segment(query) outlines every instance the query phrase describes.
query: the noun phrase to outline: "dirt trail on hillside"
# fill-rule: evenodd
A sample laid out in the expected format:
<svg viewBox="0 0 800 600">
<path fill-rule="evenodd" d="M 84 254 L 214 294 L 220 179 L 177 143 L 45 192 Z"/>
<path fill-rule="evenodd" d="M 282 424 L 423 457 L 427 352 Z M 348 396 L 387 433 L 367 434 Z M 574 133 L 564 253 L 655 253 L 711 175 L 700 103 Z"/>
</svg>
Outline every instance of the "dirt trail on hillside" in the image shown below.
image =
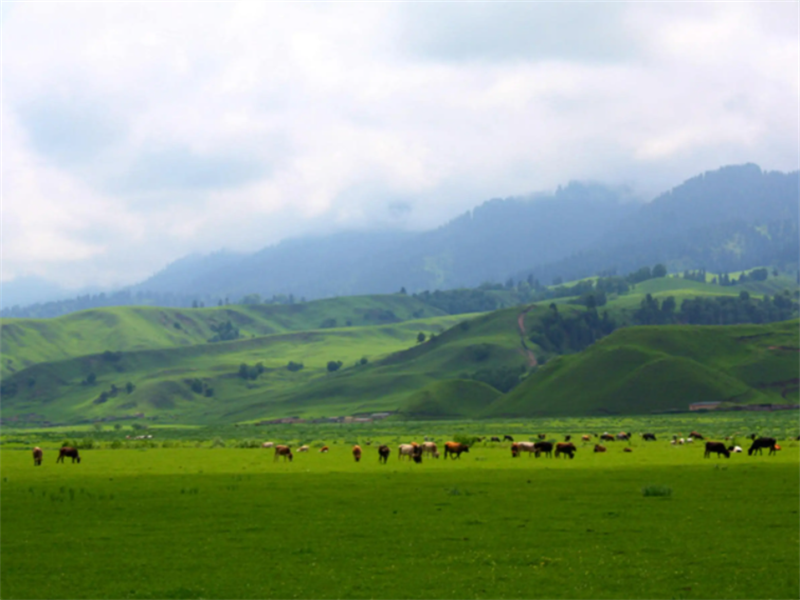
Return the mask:
<svg viewBox="0 0 800 600">
<path fill-rule="evenodd" d="M 526 313 L 535 307 L 535 305 L 530 305 L 519 314 L 517 319 L 523 353 L 528 357 L 529 367 L 536 367 L 538 364 L 535 354 L 529 349 L 526 343 L 526 331 L 524 321 Z"/>
</svg>

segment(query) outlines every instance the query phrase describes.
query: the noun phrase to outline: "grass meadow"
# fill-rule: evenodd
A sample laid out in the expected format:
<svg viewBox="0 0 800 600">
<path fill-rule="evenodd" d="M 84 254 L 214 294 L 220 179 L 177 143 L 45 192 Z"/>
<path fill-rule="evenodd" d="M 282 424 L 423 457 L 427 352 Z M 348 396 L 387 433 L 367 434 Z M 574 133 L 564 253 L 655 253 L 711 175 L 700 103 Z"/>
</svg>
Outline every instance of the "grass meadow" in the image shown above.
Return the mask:
<svg viewBox="0 0 800 600">
<path fill-rule="evenodd" d="M 271 429 L 275 442 L 313 439 L 311 453 L 295 455 L 294 462 L 274 462 L 272 450 L 233 447 L 244 430 L 151 430 L 154 440 L 112 450 L 107 440 L 81 452 L 82 464 L 56 464 L 57 436 L 97 436 L 96 432 L 53 432 L 48 439 L 33 431 L 4 436 L 0 461 L 2 513 L 0 591 L 4 598 L 797 598 L 800 593 L 800 446 L 785 438 L 777 455 L 704 459 L 702 443 L 672 447 L 664 435 L 690 428 L 689 416 L 654 421 L 660 440 L 644 444 L 637 435 L 630 445 L 613 441 L 606 454 L 593 454 L 592 445 L 579 442 L 575 460 L 511 456 L 508 443 L 479 442 L 458 460 L 426 459 L 419 465 L 397 459 L 396 442 L 421 440 L 426 430 L 440 443 L 456 428 L 446 423 L 392 423 L 367 428 Z M 578 422 L 460 424 L 460 431 L 512 432 L 518 440 L 541 430 L 557 440 L 565 430 L 579 436 L 609 424 L 588 419 Z M 787 437 L 797 429 L 796 415 L 747 416 L 748 420 L 715 421 L 711 415 L 697 415 L 693 422 L 713 433 L 758 426 L 761 432 L 779 431 Z M 29 446 L 42 438 L 44 465 L 34 468 Z M 387 465 L 378 464 L 376 445 L 388 442 L 394 451 Z M 364 458 L 355 464 L 350 452 L 352 442 L 362 443 Z M 640 432 L 652 424 L 628 419 L 623 425 Z M 316 451 L 323 443 L 331 446 L 328 455 Z"/>
</svg>

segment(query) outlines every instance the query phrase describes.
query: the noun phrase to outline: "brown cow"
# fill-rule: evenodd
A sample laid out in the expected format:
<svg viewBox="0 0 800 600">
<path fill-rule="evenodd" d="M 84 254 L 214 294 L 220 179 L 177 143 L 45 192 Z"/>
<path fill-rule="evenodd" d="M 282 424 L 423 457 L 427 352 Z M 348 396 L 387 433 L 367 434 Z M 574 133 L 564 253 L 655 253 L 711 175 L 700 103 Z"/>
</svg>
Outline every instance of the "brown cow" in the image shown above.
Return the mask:
<svg viewBox="0 0 800 600">
<path fill-rule="evenodd" d="M 567 455 L 570 459 L 574 458 L 574 452 L 577 450 L 574 444 L 570 442 L 570 443 L 561 442 L 556 444 L 555 455 L 557 457 L 561 454 Z"/>
<path fill-rule="evenodd" d="M 512 456 L 513 457 L 515 458 L 519 456 L 520 452 L 519 444 L 515 442 L 511 444 L 511 448 Z"/>
<path fill-rule="evenodd" d="M 632 452 L 632 448 L 628 447 L 625 447 L 623 450 L 623 452 L 631 453 Z"/>
<path fill-rule="evenodd" d="M 59 462 L 64 463 L 64 457 L 71 457 L 74 464 L 76 461 L 80 464 L 81 460 L 77 449 L 73 447 L 68 447 L 66 446 L 61 448 L 59 452 L 59 456 L 57 459 L 57 463 Z"/>
<path fill-rule="evenodd" d="M 546 434 L 542 433 L 541 433 L 537 435 L 537 436 L 539 440 L 545 440 L 546 438 Z"/>
<path fill-rule="evenodd" d="M 594 452 L 597 453 L 607 452 L 607 448 L 605 446 L 598 444 L 596 444 L 594 448 Z"/>
<path fill-rule="evenodd" d="M 605 433 L 600 436 L 600 440 L 603 441 L 615 441 L 616 439 L 614 435 L 606 433 Z"/>
<path fill-rule="evenodd" d="M 390 454 L 390 449 L 387 445 L 382 445 L 378 448 L 379 458 L 379 462 L 386 464 L 387 461 Z"/>
<path fill-rule="evenodd" d="M 469 452 L 469 447 L 468 445 L 452 441 L 450 441 L 445 443 L 445 453 L 444 455 L 446 459 L 450 454 L 451 459 L 456 458 L 460 458 L 461 452 Z"/>
<path fill-rule="evenodd" d="M 289 446 L 283 445 L 276 445 L 275 450 L 274 461 L 277 461 L 280 455 L 284 458 L 284 462 L 287 458 L 291 462 L 293 459 L 293 455 Z"/>
<path fill-rule="evenodd" d="M 423 455 L 423 446 L 419 445 L 414 445 L 412 453 L 412 460 L 419 465 L 422 461 Z"/>
<path fill-rule="evenodd" d="M 587 435 L 582 435 L 582 441 L 587 442 L 588 442 L 591 440 L 591 436 Z"/>
<path fill-rule="evenodd" d="M 553 443 L 548 441 L 540 441 L 534 443 L 534 452 L 537 459 L 543 451 L 547 456 L 552 457 Z"/>
<path fill-rule="evenodd" d="M 329 448 L 326 444 L 326 446 L 324 446 L 318 451 L 321 453 L 325 453 L 329 452 Z"/>
<path fill-rule="evenodd" d="M 705 439 L 701 434 L 695 431 L 692 431 L 689 435 L 689 437 L 696 439 L 703 440 Z"/>
<path fill-rule="evenodd" d="M 33 455 L 34 465 L 39 467 L 42 463 L 43 456 L 43 452 L 41 448 L 37 447 L 36 446 L 33 450 Z"/>
<path fill-rule="evenodd" d="M 353 455 L 356 462 L 359 462 L 361 458 L 362 450 L 360 446 L 359 445 L 355 445 L 352 450 Z"/>
<path fill-rule="evenodd" d="M 723 442 L 719 442 L 707 441 L 705 446 L 705 450 L 704 457 L 709 459 L 711 452 L 716 452 L 719 458 L 720 455 L 725 455 L 728 459 L 730 456 L 730 451 L 728 450 Z"/>
</svg>

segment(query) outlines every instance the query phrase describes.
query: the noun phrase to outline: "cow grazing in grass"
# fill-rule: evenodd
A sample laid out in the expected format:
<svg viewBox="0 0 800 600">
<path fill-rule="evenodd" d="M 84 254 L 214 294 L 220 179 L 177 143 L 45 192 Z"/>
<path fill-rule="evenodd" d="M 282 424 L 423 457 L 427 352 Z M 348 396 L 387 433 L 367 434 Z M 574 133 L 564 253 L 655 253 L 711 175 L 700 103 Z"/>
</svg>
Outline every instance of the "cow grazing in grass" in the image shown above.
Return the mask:
<svg viewBox="0 0 800 600">
<path fill-rule="evenodd" d="M 81 460 L 77 449 L 73 447 L 69 447 L 65 446 L 60 449 L 59 454 L 57 461 L 63 463 L 65 457 L 71 457 L 74 464 L 77 461 L 80 464 Z"/>
<path fill-rule="evenodd" d="M 621 432 L 616 435 L 617 440 L 624 441 L 630 441 L 631 433 L 629 432 Z"/>
<path fill-rule="evenodd" d="M 511 449 L 512 457 L 514 458 L 518 457 L 520 453 L 519 445 L 520 444 L 515 442 L 511 444 Z"/>
<path fill-rule="evenodd" d="M 408 457 L 409 459 L 413 459 L 415 448 L 420 447 L 414 443 L 412 444 L 401 444 L 398 448 L 398 458 L 403 460 L 403 457 Z"/>
<path fill-rule="evenodd" d="M 731 453 L 742 453 L 743 449 L 739 446 L 737 445 L 733 445 L 728 447 L 728 451 Z"/>
<path fill-rule="evenodd" d="M 512 436 L 508 435 L 504 435 L 503 440 L 503 441 L 507 441 L 514 442 L 514 440 Z"/>
<path fill-rule="evenodd" d="M 591 436 L 589 435 L 582 435 L 582 441 L 587 442 L 591 441 Z"/>
<path fill-rule="evenodd" d="M 566 442 L 570 442 L 571 440 L 571 435 L 565 435 L 565 437 L 564 441 Z"/>
<path fill-rule="evenodd" d="M 537 436 L 539 440 L 544 440 L 546 439 L 546 435 L 545 433 L 541 433 L 537 435 Z"/>
<path fill-rule="evenodd" d="M 273 448 L 275 445 L 275 443 L 273 442 L 265 442 L 262 444 L 262 448 L 266 449 L 270 448 Z"/>
<path fill-rule="evenodd" d="M 319 452 L 321 453 L 325 453 L 329 452 L 329 448 L 327 445 L 320 448 Z"/>
<path fill-rule="evenodd" d="M 356 462 L 360 462 L 362 451 L 361 447 L 359 445 L 355 445 L 354 447 L 353 445 L 352 453 L 354 458 Z"/>
<path fill-rule="evenodd" d="M 385 464 L 387 463 L 390 453 L 390 448 L 385 445 L 381 445 L 378 449 L 379 458 L 379 462 Z"/>
<path fill-rule="evenodd" d="M 534 444 L 534 449 L 535 455 L 538 459 L 541 453 L 545 453 L 547 456 L 552 457 L 553 447 L 553 443 L 548 441 L 539 441 Z"/>
<path fill-rule="evenodd" d="M 422 463 L 423 453 L 423 447 L 419 445 L 414 445 L 412 455 L 412 460 L 418 464 Z"/>
<path fill-rule="evenodd" d="M 296 450 L 299 452 L 308 452 L 310 448 L 309 447 L 308 445 L 302 445 Z"/>
<path fill-rule="evenodd" d="M 490 439 L 491 442 L 501 442 L 501 440 L 500 438 L 496 436 L 492 436 Z"/>
<path fill-rule="evenodd" d="M 701 434 L 695 431 L 692 431 L 689 435 L 689 437 L 694 439 L 703 440 L 705 439 Z"/>
<path fill-rule="evenodd" d="M 469 453 L 469 446 L 466 444 L 451 441 L 445 443 L 445 448 L 444 457 L 447 458 L 449 454 L 451 459 L 460 458 L 461 453 L 465 452 Z"/>
<path fill-rule="evenodd" d="M 753 455 L 753 453 L 757 451 L 761 455 L 763 448 L 770 448 L 769 455 L 776 453 L 777 447 L 776 449 L 777 444 L 776 439 L 768 437 L 762 437 L 754 439 L 752 444 L 748 451 L 748 455 Z"/>
<path fill-rule="evenodd" d="M 625 447 L 623 450 L 623 452 L 630 453 L 633 451 L 632 448 L 628 447 Z"/>
<path fill-rule="evenodd" d="M 656 438 L 655 434 L 651 433 L 644 433 L 643 432 L 642 437 L 644 441 L 657 441 Z"/>
<path fill-rule="evenodd" d="M 33 450 L 33 455 L 34 465 L 39 467 L 42 463 L 43 457 L 43 452 L 41 448 L 37 447 L 36 446 Z"/>
<path fill-rule="evenodd" d="M 293 455 L 289 446 L 283 445 L 276 445 L 275 448 L 274 461 L 277 461 L 279 457 L 283 457 L 285 462 L 287 459 L 291 462 L 293 459 Z"/>
<path fill-rule="evenodd" d="M 536 452 L 536 445 L 534 442 L 526 441 L 522 441 L 517 443 L 518 453 L 525 452 L 529 452 L 529 457 Z"/>
<path fill-rule="evenodd" d="M 435 442 L 427 441 L 422 444 L 423 453 L 431 456 L 435 458 L 439 458 L 438 448 Z"/>
<path fill-rule="evenodd" d="M 712 452 L 717 453 L 719 459 L 719 455 L 725 455 L 728 459 L 730 456 L 730 452 L 725 446 L 724 442 L 719 442 L 707 441 L 705 445 L 705 450 L 704 457 L 709 458 Z"/>
<path fill-rule="evenodd" d="M 605 434 L 600 435 L 600 440 L 603 441 L 615 441 L 616 439 L 614 435 L 607 433 L 603 433 Z"/>
<path fill-rule="evenodd" d="M 607 448 L 605 446 L 598 444 L 596 444 L 594 448 L 594 452 L 597 453 L 607 452 Z"/>
<path fill-rule="evenodd" d="M 568 455 L 570 459 L 574 458 L 574 453 L 577 450 L 574 444 L 565 442 L 556 444 L 555 455 L 557 457 L 561 454 Z"/>
</svg>

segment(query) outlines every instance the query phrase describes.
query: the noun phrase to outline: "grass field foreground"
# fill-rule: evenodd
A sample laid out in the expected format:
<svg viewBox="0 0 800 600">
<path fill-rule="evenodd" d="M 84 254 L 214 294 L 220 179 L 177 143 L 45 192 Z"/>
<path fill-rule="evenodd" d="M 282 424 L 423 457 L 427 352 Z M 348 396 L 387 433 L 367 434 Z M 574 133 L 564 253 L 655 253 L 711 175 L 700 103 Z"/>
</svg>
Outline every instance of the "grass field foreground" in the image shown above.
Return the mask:
<svg viewBox="0 0 800 600">
<path fill-rule="evenodd" d="M 579 444 L 575 460 L 510 456 L 508 444 L 480 444 L 457 460 L 426 460 L 420 465 L 398 460 L 395 447 L 387 465 L 378 464 L 376 449 L 380 437 L 365 449 L 363 461 L 355 464 L 348 444 L 339 438 L 328 454 L 296 454 L 294 462 L 274 462 L 272 450 L 204 447 L 82 451 L 82 464 L 55 464 L 56 454 L 47 447 L 43 466 L 33 467 L 29 449 L 0 451 L 2 525 L 0 582 L 3 598 L 765 598 L 797 598 L 800 591 L 799 443 L 786 441 L 778 455 L 704 459 L 702 444 L 671 446 L 665 439 L 652 443 L 612 444 L 606 454 L 592 454 L 590 445 Z M 645 496 L 648 486 L 670 489 L 670 496 Z"/>
</svg>

